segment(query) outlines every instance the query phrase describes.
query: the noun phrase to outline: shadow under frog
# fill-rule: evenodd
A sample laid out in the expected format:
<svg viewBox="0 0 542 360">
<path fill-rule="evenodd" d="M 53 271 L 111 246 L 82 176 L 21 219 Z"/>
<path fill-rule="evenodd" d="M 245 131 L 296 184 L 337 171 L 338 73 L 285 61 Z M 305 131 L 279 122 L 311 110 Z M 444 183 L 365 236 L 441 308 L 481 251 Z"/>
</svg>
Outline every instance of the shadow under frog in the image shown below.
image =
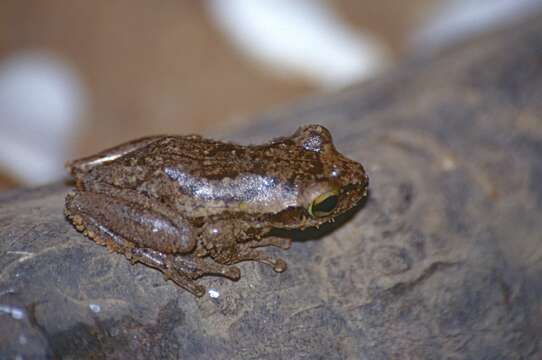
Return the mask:
<svg viewBox="0 0 542 360">
<path fill-rule="evenodd" d="M 77 229 L 96 242 L 124 255 L 133 263 L 139 262 L 159 270 L 169 279 L 197 296 L 203 296 L 205 288 L 194 281 L 203 275 L 221 275 L 233 280 L 240 279 L 240 269 L 232 264 L 250 260 L 268 264 L 277 272 L 286 271 L 286 263 L 281 259 L 270 257 L 256 248 L 274 246 L 288 250 L 292 240 L 285 234 L 325 224 L 355 208 L 367 194 L 368 178 L 361 164 L 347 158 L 335 149 L 329 130 L 319 125 L 308 125 L 298 129 L 292 136 L 278 138 L 262 145 L 246 146 L 206 139 L 196 135 L 180 136 L 152 136 L 125 143 L 92 156 L 70 162 L 67 166 L 75 181 L 75 191 L 67 195 L 65 213 Z"/>
</svg>

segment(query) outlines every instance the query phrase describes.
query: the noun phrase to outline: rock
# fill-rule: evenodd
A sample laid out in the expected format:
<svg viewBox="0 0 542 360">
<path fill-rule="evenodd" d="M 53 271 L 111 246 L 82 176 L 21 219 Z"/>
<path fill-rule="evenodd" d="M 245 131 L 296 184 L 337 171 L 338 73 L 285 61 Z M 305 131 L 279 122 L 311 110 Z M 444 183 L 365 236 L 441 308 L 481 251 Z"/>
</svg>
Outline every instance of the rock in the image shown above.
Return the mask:
<svg viewBox="0 0 542 360">
<path fill-rule="evenodd" d="M 280 275 L 257 263 L 241 263 L 242 279 L 237 282 L 209 277 L 201 280 L 210 293 L 200 299 L 162 279 L 161 273 L 141 265 L 132 265 L 121 255 L 111 254 L 79 233 L 63 217 L 63 202 L 70 187 L 60 184 L 34 189 L 21 190 L 0 194 L 0 357 L 77 358 L 310 359 L 539 359 L 542 355 L 542 220 L 542 23 L 540 16 L 512 30 L 501 31 L 440 54 L 406 64 L 384 78 L 340 93 L 314 98 L 265 116 L 229 138 L 256 142 L 291 133 L 300 123 L 321 123 L 330 129 L 340 150 L 365 165 L 371 179 L 370 197 L 358 210 L 329 227 L 295 234 L 297 239 L 290 250 L 282 254 L 290 268 Z"/>
</svg>

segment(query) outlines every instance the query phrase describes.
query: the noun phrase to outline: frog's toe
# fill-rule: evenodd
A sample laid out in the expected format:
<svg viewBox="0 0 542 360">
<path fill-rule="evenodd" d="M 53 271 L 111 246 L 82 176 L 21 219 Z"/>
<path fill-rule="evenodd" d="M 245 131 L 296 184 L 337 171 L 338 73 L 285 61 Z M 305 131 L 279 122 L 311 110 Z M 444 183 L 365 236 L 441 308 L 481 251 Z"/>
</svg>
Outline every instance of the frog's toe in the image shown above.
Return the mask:
<svg viewBox="0 0 542 360">
<path fill-rule="evenodd" d="M 269 257 L 263 254 L 259 254 L 259 255 L 247 260 L 252 260 L 271 266 L 275 272 L 279 273 L 284 272 L 287 268 L 287 263 L 283 260 L 279 258 L 275 259 L 276 258 Z"/>
<path fill-rule="evenodd" d="M 280 259 L 276 259 L 274 264 L 273 267 L 274 271 L 279 273 L 284 272 L 287 268 L 287 264 L 284 260 Z"/>
<path fill-rule="evenodd" d="M 202 297 L 206 292 L 206 288 L 204 286 L 197 284 L 195 284 L 193 292 L 194 295 L 198 297 Z"/>
<path fill-rule="evenodd" d="M 228 267 L 224 270 L 223 275 L 224 276 L 232 280 L 239 280 L 241 275 L 240 269 L 238 267 L 234 266 L 229 266 L 231 267 Z"/>
<path fill-rule="evenodd" d="M 280 238 L 276 237 L 278 238 L 274 238 L 273 243 L 271 244 L 284 250 L 288 250 L 291 246 L 292 244 L 292 240 L 289 238 Z"/>
<path fill-rule="evenodd" d="M 170 279 L 178 285 L 183 288 L 187 290 L 193 294 L 198 297 L 202 297 L 205 293 L 206 292 L 206 288 L 192 280 L 187 279 L 181 276 L 181 277 L 171 274 L 172 275 Z"/>
<path fill-rule="evenodd" d="M 241 273 L 239 268 L 235 266 L 229 266 L 210 261 L 205 261 L 199 258 L 195 263 L 199 273 L 199 276 L 208 275 L 217 275 L 222 276 L 235 281 L 240 279 Z"/>
</svg>

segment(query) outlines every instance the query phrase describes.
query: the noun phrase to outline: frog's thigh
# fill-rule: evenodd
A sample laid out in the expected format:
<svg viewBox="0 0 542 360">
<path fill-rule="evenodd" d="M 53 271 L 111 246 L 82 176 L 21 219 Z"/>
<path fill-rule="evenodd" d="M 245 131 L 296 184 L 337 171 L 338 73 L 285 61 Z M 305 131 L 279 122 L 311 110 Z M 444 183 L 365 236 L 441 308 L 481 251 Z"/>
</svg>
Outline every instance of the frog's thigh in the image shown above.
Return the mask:
<svg viewBox="0 0 542 360">
<path fill-rule="evenodd" d="M 93 192 L 76 191 L 66 197 L 66 212 L 76 227 L 80 230 L 86 230 L 88 236 L 92 238 L 94 232 L 113 239 L 113 243 L 105 242 L 110 247 L 117 243 L 116 238 L 121 238 L 131 242 L 133 247 L 150 248 L 165 253 L 185 253 L 190 251 L 195 247 L 196 237 L 191 224 L 180 216 L 175 217 L 158 212 L 151 208 L 114 196 L 106 195 Z M 83 220 L 86 224 L 80 224 Z M 89 226 L 93 227 L 91 232 Z M 97 242 L 101 243 L 98 238 Z"/>
<path fill-rule="evenodd" d="M 146 196 L 134 190 L 128 189 L 119 189 L 107 184 L 89 184 L 92 186 L 86 191 L 91 191 L 94 196 L 101 196 L 108 204 L 113 198 L 116 203 L 122 204 L 123 209 L 127 214 L 123 215 L 132 220 L 137 218 L 137 223 L 141 226 L 141 221 L 148 225 L 146 228 L 147 232 L 143 238 L 147 243 L 137 243 L 142 247 L 146 247 L 168 253 L 188 253 L 195 249 L 196 241 L 196 235 L 192 226 L 182 215 L 174 211 L 157 200 Z M 173 240 L 178 238 L 177 245 L 174 249 L 170 249 Z M 154 227 L 159 224 L 160 229 Z M 157 223 L 155 219 L 161 219 Z M 160 230 L 167 230 L 165 233 Z M 167 245 L 167 249 L 162 247 Z"/>
<path fill-rule="evenodd" d="M 81 203 L 77 193 L 72 193 L 67 195 L 66 199 L 65 214 L 77 229 L 82 232 L 98 244 L 107 246 L 109 250 L 118 252 L 124 254 L 125 250 L 134 246 L 134 244 L 100 225 L 92 215 L 88 213 L 86 208 L 85 203 Z"/>
</svg>

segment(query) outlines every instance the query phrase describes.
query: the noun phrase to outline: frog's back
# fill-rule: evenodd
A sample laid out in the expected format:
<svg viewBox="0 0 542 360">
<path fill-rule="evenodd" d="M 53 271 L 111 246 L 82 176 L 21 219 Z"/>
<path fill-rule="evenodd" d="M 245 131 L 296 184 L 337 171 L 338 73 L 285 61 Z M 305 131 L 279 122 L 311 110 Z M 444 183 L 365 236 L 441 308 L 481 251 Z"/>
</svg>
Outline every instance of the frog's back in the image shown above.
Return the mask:
<svg viewBox="0 0 542 360">
<path fill-rule="evenodd" d="M 128 154 L 118 161 L 123 165 L 130 166 L 142 166 L 149 169 L 159 170 L 176 169 L 197 177 L 209 179 L 235 178 L 240 174 L 278 175 L 289 176 L 288 170 L 297 168 L 291 163 L 298 163 L 311 154 L 305 154 L 287 138 L 281 138 L 262 145 L 242 145 L 208 139 L 195 135 L 187 136 L 166 136 L 133 153 Z"/>
<path fill-rule="evenodd" d="M 133 188 L 140 192 L 164 202 L 169 206 L 185 213 L 190 213 L 193 217 L 220 213 L 227 209 L 236 212 L 240 211 L 257 213 L 268 212 L 277 212 L 291 205 L 295 205 L 297 193 L 289 178 L 292 174 L 290 169 L 300 169 L 294 165 L 299 156 L 289 156 L 284 150 L 287 146 L 288 139 L 276 140 L 265 145 L 247 146 L 205 139 L 198 136 L 168 136 L 114 161 L 113 168 L 122 168 L 124 173 L 130 175 L 122 177 L 123 186 Z"/>
</svg>

